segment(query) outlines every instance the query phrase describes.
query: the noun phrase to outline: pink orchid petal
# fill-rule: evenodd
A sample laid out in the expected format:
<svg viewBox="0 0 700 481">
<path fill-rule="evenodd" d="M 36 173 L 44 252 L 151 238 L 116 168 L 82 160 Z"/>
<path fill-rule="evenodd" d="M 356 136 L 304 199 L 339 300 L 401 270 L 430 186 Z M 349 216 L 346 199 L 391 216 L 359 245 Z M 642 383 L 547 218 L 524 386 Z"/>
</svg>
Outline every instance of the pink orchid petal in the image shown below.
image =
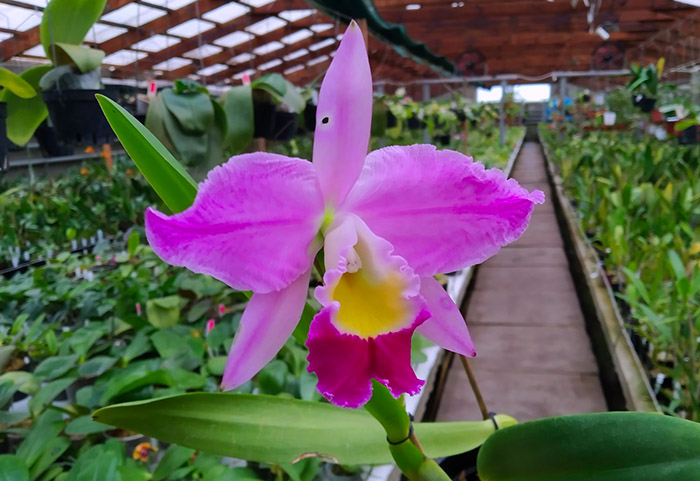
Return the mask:
<svg viewBox="0 0 700 481">
<path fill-rule="evenodd" d="M 259 293 L 281 290 L 308 269 L 313 257 L 309 247 L 322 221 L 323 201 L 315 170 L 309 162 L 273 154 L 256 153 L 237 156 L 210 171 L 206 180 L 201 184 L 193 205 L 183 212 L 170 216 L 151 209 L 146 211 L 146 233 L 150 244 L 157 255 L 170 264 L 186 267 L 194 272 L 208 274 L 239 290 L 252 290 Z"/>
<path fill-rule="evenodd" d="M 286 288 L 280 291 L 263 294 L 256 293 L 251 297 L 240 321 L 240 325 L 231 347 L 222 381 L 222 388 L 233 389 L 248 381 L 274 357 L 292 334 L 301 316 L 307 298 L 310 270 L 300 276 Z"/>
<path fill-rule="evenodd" d="M 358 25 L 353 21 L 347 29 L 325 76 L 320 89 L 313 149 L 313 162 L 316 167 L 326 202 L 330 205 L 338 205 L 345 197 L 359 176 L 367 153 L 370 135 L 373 94 L 370 67 L 362 32 Z"/>
<path fill-rule="evenodd" d="M 432 145 L 413 145 L 405 147 L 393 146 L 374 151 L 368 155 L 361 175 L 341 210 L 354 213 L 361 217 L 373 232 L 392 243 L 398 255 L 404 257 L 417 274 L 424 276 L 453 271 L 482 262 L 494 254 L 503 246 L 517 239 L 526 229 L 534 205 L 545 201 L 542 191 L 528 192 L 512 179 L 507 179 L 503 173 L 496 169 L 485 170 L 484 166 L 457 152 L 444 150 L 439 152 Z"/>
<path fill-rule="evenodd" d="M 419 392 L 424 382 L 416 377 L 410 364 L 411 348 L 411 337 L 416 327 L 430 314 L 426 310 L 421 311 L 412 327 L 366 340 L 354 335 L 340 333 L 330 320 L 337 312 L 338 305 L 330 305 L 317 314 L 311 324 L 307 344 L 309 351 L 307 371 L 316 373 L 318 380 L 318 390 L 332 403 L 342 407 L 357 408 L 365 404 L 372 395 L 371 379 L 376 379 L 386 385 L 395 397 L 405 393 L 412 394 Z"/>
<path fill-rule="evenodd" d="M 433 277 L 421 277 L 421 293 L 432 316 L 417 328 L 417 332 L 445 349 L 470 357 L 476 356 L 476 350 L 461 312 L 440 284 Z"/>
</svg>

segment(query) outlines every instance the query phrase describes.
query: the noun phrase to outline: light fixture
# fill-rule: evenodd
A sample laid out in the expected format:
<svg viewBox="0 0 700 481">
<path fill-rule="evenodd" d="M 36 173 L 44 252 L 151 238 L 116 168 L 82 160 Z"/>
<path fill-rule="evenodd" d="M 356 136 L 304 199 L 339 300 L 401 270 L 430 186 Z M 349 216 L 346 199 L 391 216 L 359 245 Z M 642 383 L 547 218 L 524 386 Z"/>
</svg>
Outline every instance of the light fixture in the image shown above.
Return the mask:
<svg viewBox="0 0 700 481">
<path fill-rule="evenodd" d="M 419 10 L 421 7 L 421 5 L 419 4 L 407 4 L 405 7 L 406 10 Z"/>
<path fill-rule="evenodd" d="M 595 32 L 602 40 L 607 41 L 610 37 L 610 33 L 601 25 L 602 26 L 598 26 L 595 30 Z"/>
<path fill-rule="evenodd" d="M 681 3 L 682 3 L 697 7 L 700 7 L 700 0 L 675 0 L 676 2 Z"/>
</svg>

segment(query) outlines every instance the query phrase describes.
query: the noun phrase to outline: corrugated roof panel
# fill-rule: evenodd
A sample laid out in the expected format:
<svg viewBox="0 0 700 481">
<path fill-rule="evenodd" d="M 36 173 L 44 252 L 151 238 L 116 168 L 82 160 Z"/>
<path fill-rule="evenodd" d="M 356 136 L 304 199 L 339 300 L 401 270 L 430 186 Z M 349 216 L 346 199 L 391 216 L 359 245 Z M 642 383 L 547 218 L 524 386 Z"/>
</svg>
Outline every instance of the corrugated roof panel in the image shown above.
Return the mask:
<svg viewBox="0 0 700 481">
<path fill-rule="evenodd" d="M 125 25 L 136 27 L 143 25 L 167 14 L 166 10 L 150 7 L 137 3 L 130 3 L 118 9 L 108 13 L 102 16 L 102 20 Z"/>
</svg>

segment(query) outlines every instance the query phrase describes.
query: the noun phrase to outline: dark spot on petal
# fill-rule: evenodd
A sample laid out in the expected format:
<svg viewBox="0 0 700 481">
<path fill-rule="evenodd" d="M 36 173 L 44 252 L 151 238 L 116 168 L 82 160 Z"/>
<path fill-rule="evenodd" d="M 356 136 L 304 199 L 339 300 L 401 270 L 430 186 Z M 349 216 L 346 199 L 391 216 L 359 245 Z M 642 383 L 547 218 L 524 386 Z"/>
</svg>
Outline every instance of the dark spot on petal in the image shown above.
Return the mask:
<svg viewBox="0 0 700 481">
<path fill-rule="evenodd" d="M 328 124 L 330 120 L 327 116 L 323 118 L 321 122 L 323 124 Z"/>
</svg>

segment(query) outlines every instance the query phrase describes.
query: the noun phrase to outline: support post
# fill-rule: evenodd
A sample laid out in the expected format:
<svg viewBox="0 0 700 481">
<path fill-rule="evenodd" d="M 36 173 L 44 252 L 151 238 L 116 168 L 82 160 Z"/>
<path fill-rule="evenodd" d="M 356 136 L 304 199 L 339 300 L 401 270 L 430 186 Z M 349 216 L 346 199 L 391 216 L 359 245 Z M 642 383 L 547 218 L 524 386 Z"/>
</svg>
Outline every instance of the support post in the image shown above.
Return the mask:
<svg viewBox="0 0 700 481">
<path fill-rule="evenodd" d="M 505 106 L 506 88 L 507 84 L 506 80 L 502 80 L 501 82 L 502 96 L 500 105 L 499 126 L 499 139 L 500 145 L 505 145 L 506 141 L 506 134 L 505 117 L 506 115 L 505 110 Z"/>
<path fill-rule="evenodd" d="M 565 103 L 567 87 L 567 78 L 563 76 L 560 80 L 560 90 L 559 94 L 560 102 L 560 115 L 563 121 L 566 121 L 566 116 Z"/>
<path fill-rule="evenodd" d="M 430 84 L 426 83 L 423 83 L 423 98 L 424 102 L 428 102 L 430 100 L 431 96 Z M 429 133 L 428 132 L 427 127 L 424 127 L 423 132 L 423 142 L 427 144 L 428 143 L 430 143 Z"/>
<path fill-rule="evenodd" d="M 384 84 L 379 84 L 376 89 L 379 96 L 383 96 L 385 91 Z M 383 136 L 378 139 L 378 144 L 380 148 L 385 147 L 386 145 L 386 140 L 384 136 Z"/>
</svg>

